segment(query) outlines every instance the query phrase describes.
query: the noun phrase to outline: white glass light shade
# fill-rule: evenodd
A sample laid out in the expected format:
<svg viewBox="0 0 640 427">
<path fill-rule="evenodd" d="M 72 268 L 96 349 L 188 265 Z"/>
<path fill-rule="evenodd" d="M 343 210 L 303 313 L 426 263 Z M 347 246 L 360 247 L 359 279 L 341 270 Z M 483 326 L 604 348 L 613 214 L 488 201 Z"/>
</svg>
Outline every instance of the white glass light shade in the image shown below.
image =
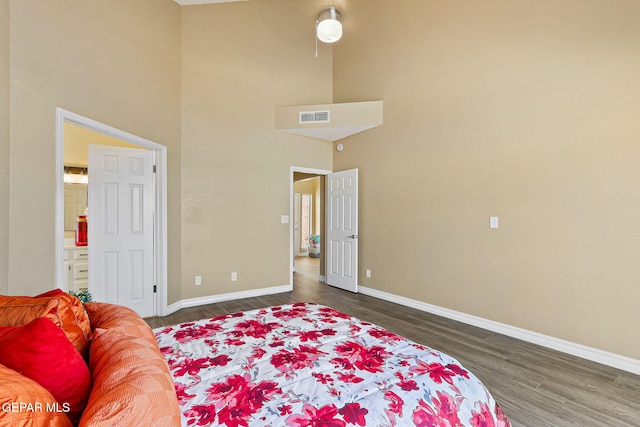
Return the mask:
<svg viewBox="0 0 640 427">
<path fill-rule="evenodd" d="M 332 7 L 321 12 L 318 17 L 317 28 L 317 36 L 319 40 L 325 43 L 333 43 L 338 41 L 342 36 L 342 25 L 340 21 L 340 14 L 336 9 Z"/>
<path fill-rule="evenodd" d="M 64 177 L 63 179 L 65 184 L 88 184 L 88 175 L 82 174 L 78 174 L 64 173 Z"/>
</svg>

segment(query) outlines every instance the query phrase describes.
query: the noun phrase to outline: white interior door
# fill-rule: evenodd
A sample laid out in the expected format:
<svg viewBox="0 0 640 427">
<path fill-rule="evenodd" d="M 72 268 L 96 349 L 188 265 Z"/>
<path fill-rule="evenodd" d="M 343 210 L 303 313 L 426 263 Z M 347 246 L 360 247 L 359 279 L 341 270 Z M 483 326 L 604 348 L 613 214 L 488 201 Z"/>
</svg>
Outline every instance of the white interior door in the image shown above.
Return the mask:
<svg viewBox="0 0 640 427">
<path fill-rule="evenodd" d="M 327 263 L 326 268 L 327 284 L 354 292 L 358 292 L 358 169 L 354 169 L 333 173 L 327 175 L 327 224 L 326 228 L 327 240 Z"/>
<path fill-rule="evenodd" d="M 129 307 L 143 317 L 154 316 L 154 288 L 153 161 L 153 153 L 149 150 L 93 145 L 89 145 L 89 239 L 89 289 L 97 301 L 115 303 Z"/>
</svg>

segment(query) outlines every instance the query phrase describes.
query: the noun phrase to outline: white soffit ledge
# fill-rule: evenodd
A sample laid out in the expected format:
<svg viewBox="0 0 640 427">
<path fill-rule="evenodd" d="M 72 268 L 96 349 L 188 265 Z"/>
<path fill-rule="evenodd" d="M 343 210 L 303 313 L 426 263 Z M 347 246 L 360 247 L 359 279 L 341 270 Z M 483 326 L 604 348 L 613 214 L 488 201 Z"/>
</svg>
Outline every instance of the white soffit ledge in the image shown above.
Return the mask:
<svg viewBox="0 0 640 427">
<path fill-rule="evenodd" d="M 278 107 L 275 113 L 275 128 L 279 131 L 315 138 L 331 141 L 335 141 L 373 128 L 383 124 L 383 101 L 373 101 L 346 103 L 310 105 L 302 106 Z M 301 113 L 307 112 L 328 112 L 329 120 L 321 122 L 301 123 Z"/>
<path fill-rule="evenodd" d="M 234 2 L 243 1 L 250 1 L 248 0 L 175 0 L 178 4 L 182 6 L 197 5 L 209 4 L 218 3 Z"/>
</svg>

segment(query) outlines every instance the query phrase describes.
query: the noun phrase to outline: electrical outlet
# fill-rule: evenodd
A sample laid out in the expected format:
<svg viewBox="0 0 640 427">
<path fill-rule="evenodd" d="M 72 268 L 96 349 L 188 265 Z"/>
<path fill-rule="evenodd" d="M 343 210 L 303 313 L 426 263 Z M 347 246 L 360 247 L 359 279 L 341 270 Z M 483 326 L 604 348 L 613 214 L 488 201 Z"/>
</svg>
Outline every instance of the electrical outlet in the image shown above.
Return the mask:
<svg viewBox="0 0 640 427">
<path fill-rule="evenodd" d="M 200 286 L 202 283 L 202 277 L 198 275 L 199 276 L 195 276 L 195 286 Z"/>
<path fill-rule="evenodd" d="M 371 271 L 370 269 L 366 269 L 365 272 L 366 279 L 367 278 L 371 278 Z"/>
<path fill-rule="evenodd" d="M 231 275 L 231 281 L 237 281 L 237 272 L 232 272 Z"/>
</svg>

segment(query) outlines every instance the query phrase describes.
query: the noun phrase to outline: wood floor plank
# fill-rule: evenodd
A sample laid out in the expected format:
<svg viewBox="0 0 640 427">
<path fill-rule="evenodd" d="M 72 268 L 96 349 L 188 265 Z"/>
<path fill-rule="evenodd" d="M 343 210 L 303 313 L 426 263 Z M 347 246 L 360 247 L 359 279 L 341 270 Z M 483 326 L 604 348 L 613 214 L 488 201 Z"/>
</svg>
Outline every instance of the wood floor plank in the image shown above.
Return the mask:
<svg viewBox="0 0 640 427">
<path fill-rule="evenodd" d="M 325 285 L 319 281 L 319 259 L 300 258 L 296 260 L 297 271 L 294 275 L 294 291 L 184 309 L 165 317 L 157 317 L 145 319 L 152 328 L 201 319 L 223 314 L 297 302 L 312 302 L 329 306 L 366 321 L 377 324 L 421 344 L 445 352 L 456 359 L 485 383 L 512 422 L 513 427 L 615 427 L 640 426 L 640 376 L 588 361 L 580 358 L 414 309 L 360 294 L 355 294 Z"/>
</svg>

